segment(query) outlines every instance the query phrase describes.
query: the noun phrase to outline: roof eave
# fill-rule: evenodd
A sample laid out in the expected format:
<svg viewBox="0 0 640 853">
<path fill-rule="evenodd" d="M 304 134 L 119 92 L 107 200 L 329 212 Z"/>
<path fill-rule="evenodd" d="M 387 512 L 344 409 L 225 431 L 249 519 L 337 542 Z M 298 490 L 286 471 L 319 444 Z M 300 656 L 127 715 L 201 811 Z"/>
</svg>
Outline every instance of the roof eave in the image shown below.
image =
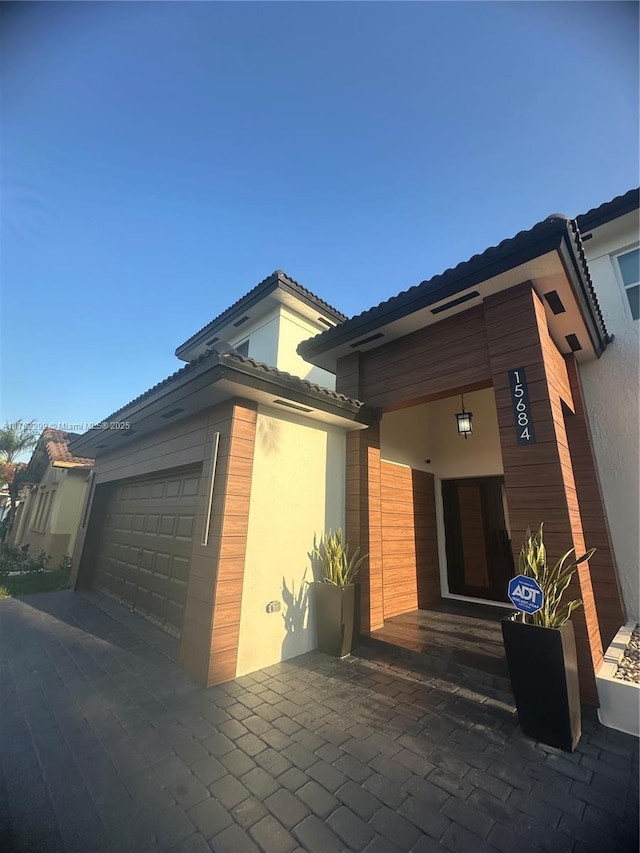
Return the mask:
<svg viewBox="0 0 640 853">
<path fill-rule="evenodd" d="M 98 427 L 86 432 L 71 444 L 70 448 L 74 454 L 97 457 L 104 453 L 109 453 L 118 447 L 118 442 L 134 436 L 138 437 L 161 429 L 161 425 L 144 428 L 144 422 L 156 417 L 181 390 L 183 402 L 203 388 L 219 385 L 226 400 L 243 396 L 243 389 L 252 389 L 277 396 L 357 425 L 366 426 L 375 421 L 379 415 L 375 410 L 330 391 L 323 391 L 310 386 L 305 389 L 303 380 L 280 373 L 273 375 L 266 374 L 264 367 L 255 366 L 248 360 L 239 361 L 231 355 L 214 352 L 205 358 L 197 365 L 189 365 L 175 376 L 105 420 L 108 424 L 116 420 L 122 423 L 130 423 L 132 428 L 129 437 L 126 430 L 104 430 Z M 200 410 L 196 408 L 188 411 L 183 417 L 191 416 Z"/>
<path fill-rule="evenodd" d="M 341 395 L 334 396 L 310 387 L 306 389 L 301 388 L 297 377 L 288 378 L 282 375 L 276 377 L 267 375 L 258 367 L 253 367 L 250 363 L 225 360 L 224 365 L 225 378 L 239 385 L 270 393 L 277 389 L 287 400 L 317 409 L 355 423 L 367 426 L 375 422 L 379 416 L 378 411 L 357 401 L 346 399 L 340 399 Z"/>
<path fill-rule="evenodd" d="M 632 212 L 640 207 L 640 189 L 635 188 L 583 214 L 579 215 L 576 219 L 578 227 L 582 233 L 587 233 L 607 223 L 619 218 L 628 213 Z"/>
<path fill-rule="evenodd" d="M 301 343 L 298 348 L 298 353 L 308 361 L 327 368 L 327 358 L 332 350 L 349 345 L 393 322 L 473 287 L 479 287 L 486 281 L 553 251 L 558 252 L 582 315 L 595 352 L 598 357 L 603 353 L 609 339 L 591 282 L 578 231 L 574 223 L 564 217 L 554 216 L 538 224 L 530 231 L 509 241 L 510 245 L 503 251 L 497 246 L 455 268 L 431 279 L 381 305 L 379 310 L 373 309 L 363 315 Z"/>
<path fill-rule="evenodd" d="M 420 283 L 413 294 L 410 289 L 403 298 L 402 294 L 382 304 L 380 311 L 373 309 L 360 319 L 358 317 L 301 343 L 298 347 L 298 353 L 313 364 L 314 358 L 328 352 L 336 347 L 350 343 L 358 338 L 376 331 L 386 325 L 487 280 L 559 247 L 566 232 L 566 224 L 557 219 L 540 224 L 534 240 L 528 241 L 521 240 L 509 253 L 495 255 L 496 247 L 465 263 L 459 273 L 455 274 L 455 269 Z M 483 261 L 483 255 L 492 251 L 492 256 Z M 546 228 L 539 227 L 545 224 Z"/>
<path fill-rule="evenodd" d="M 240 317 L 270 294 L 278 290 L 283 290 L 314 309 L 332 319 L 337 323 L 342 323 L 347 318 L 343 314 L 316 296 L 280 271 L 275 271 L 236 303 L 224 311 L 198 332 L 176 348 L 175 355 L 179 358 L 183 359 L 186 353 L 201 345 L 204 340 Z"/>
</svg>

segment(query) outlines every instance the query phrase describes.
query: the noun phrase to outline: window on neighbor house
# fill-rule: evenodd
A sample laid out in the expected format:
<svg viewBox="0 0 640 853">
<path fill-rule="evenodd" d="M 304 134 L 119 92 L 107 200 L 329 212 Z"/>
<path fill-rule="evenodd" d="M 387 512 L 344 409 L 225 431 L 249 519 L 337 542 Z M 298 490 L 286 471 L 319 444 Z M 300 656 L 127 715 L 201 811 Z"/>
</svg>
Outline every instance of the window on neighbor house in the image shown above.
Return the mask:
<svg viewBox="0 0 640 853">
<path fill-rule="evenodd" d="M 50 521 L 51 517 L 52 508 L 55 497 L 55 489 L 52 489 L 49 493 L 48 497 L 48 501 L 42 524 L 42 531 L 46 532 L 49 526 Z"/>
<path fill-rule="evenodd" d="M 640 247 L 630 251 L 617 255 L 616 259 L 622 284 L 625 291 L 632 317 L 634 320 L 638 320 L 640 316 Z"/>
<path fill-rule="evenodd" d="M 45 496 L 45 492 L 40 492 L 35 499 L 37 501 L 36 506 L 35 512 L 32 517 L 30 530 L 39 531 L 39 522 L 42 512 L 43 504 Z"/>
<path fill-rule="evenodd" d="M 36 532 L 45 533 L 50 520 L 52 506 L 55 493 L 55 488 L 41 492 L 38 496 L 38 502 L 33 522 L 31 529 Z"/>
</svg>

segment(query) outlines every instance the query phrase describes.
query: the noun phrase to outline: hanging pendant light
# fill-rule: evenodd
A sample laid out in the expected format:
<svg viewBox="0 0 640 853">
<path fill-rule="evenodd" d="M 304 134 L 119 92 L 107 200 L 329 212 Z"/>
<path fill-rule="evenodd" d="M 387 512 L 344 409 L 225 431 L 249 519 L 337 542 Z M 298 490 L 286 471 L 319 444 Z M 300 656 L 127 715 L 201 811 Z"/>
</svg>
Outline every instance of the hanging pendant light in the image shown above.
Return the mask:
<svg viewBox="0 0 640 853">
<path fill-rule="evenodd" d="M 472 420 L 473 416 L 471 412 L 466 412 L 464 405 L 464 396 L 461 394 L 462 411 L 456 414 L 458 434 L 466 438 L 473 433 L 472 424 Z"/>
</svg>

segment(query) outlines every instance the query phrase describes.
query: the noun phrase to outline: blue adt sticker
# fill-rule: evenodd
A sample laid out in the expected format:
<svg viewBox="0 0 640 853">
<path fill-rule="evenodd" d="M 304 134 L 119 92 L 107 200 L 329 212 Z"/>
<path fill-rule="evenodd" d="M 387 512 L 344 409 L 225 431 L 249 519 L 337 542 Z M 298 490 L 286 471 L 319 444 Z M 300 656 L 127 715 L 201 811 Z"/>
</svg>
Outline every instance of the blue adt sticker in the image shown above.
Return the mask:
<svg viewBox="0 0 640 853">
<path fill-rule="evenodd" d="M 509 581 L 508 588 L 508 595 L 510 600 L 517 609 L 526 613 L 534 613 L 538 611 L 542 608 L 544 601 L 544 596 L 541 588 L 535 580 L 529 577 L 522 575 L 518 575 Z"/>
</svg>

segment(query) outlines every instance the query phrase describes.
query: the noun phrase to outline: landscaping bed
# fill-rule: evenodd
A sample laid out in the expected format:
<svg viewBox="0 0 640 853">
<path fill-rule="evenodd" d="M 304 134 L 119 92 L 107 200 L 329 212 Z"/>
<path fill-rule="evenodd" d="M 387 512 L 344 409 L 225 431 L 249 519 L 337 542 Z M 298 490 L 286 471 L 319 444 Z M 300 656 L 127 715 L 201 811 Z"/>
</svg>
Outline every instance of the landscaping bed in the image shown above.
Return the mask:
<svg viewBox="0 0 640 853">
<path fill-rule="evenodd" d="M 640 626 L 636 625 L 632 633 L 628 644 L 619 663 L 616 671 L 614 677 L 621 680 L 638 683 L 640 682 Z"/>
<path fill-rule="evenodd" d="M 602 724 L 613 729 L 640 737 L 640 632 L 636 623 L 632 622 L 621 628 L 605 653 L 604 660 L 596 675 L 596 681 L 600 704 L 598 715 Z"/>
<path fill-rule="evenodd" d="M 0 598 L 8 598 L 33 593 L 54 591 L 67 588 L 69 583 L 71 561 L 69 557 L 64 557 L 57 568 L 53 569 L 48 568 L 51 558 L 43 552 L 31 554 L 27 548 L 17 548 L 7 543 L 3 543 L 0 547 Z"/>
</svg>

